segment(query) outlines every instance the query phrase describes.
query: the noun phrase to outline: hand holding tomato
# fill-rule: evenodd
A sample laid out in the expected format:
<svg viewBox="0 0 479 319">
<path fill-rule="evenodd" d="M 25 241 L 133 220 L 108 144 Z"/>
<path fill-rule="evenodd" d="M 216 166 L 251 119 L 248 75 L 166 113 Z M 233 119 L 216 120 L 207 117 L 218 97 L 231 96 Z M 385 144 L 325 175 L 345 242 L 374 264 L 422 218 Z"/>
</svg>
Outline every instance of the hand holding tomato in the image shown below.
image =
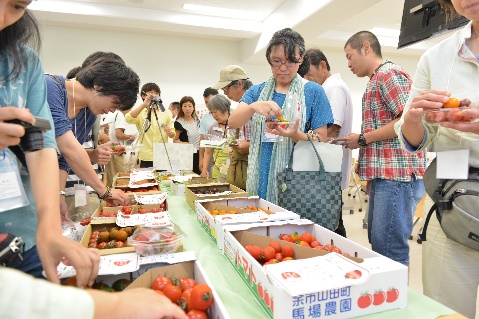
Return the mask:
<svg viewBox="0 0 479 319">
<path fill-rule="evenodd" d="M 443 122 L 445 123 L 441 123 L 441 126 L 465 132 L 469 132 L 477 134 L 479 134 L 479 122 Z M 471 108 L 469 109 L 461 110 L 461 116 L 470 118 L 471 120 L 475 120 L 479 119 L 479 109 L 475 108 Z"/>
<path fill-rule="evenodd" d="M 119 204 L 122 205 L 127 205 L 129 202 L 129 196 L 126 194 L 120 189 L 112 189 L 110 192 L 110 197 L 108 197 L 108 200 L 118 200 Z"/>
<path fill-rule="evenodd" d="M 92 295 L 95 305 L 95 313 L 93 317 L 135 319 L 150 319 L 167 318 L 188 319 L 185 313 L 180 307 L 173 303 L 166 297 L 157 293 L 154 290 L 146 288 L 134 288 L 136 289 L 126 290 L 121 292 L 115 293 L 106 292 L 92 289 L 87 291 Z"/>
</svg>

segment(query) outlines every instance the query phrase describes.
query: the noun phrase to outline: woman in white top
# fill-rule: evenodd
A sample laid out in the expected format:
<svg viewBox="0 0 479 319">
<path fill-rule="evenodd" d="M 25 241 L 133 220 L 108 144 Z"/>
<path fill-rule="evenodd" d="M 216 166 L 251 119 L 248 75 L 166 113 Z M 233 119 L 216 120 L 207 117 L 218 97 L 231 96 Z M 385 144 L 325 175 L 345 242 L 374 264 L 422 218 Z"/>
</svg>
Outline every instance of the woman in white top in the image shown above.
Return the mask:
<svg viewBox="0 0 479 319">
<path fill-rule="evenodd" d="M 436 152 L 451 150 L 451 146 L 464 145 L 469 151 L 469 167 L 479 168 L 479 123 L 446 123 L 439 125 L 431 125 L 423 120 L 423 110 L 439 109 L 452 97 L 460 99 L 468 99 L 473 102 L 479 102 L 479 3 L 467 0 L 439 0 L 440 4 L 450 13 L 462 15 L 472 21 L 461 30 L 428 50 L 419 61 L 408 101 L 401 120 L 394 126 L 400 140 L 409 151 L 418 152 L 433 145 Z M 477 291 L 479 282 L 479 252 L 449 239 L 442 229 L 437 218 L 433 216 L 430 220 L 427 232 L 427 241 L 423 241 L 423 285 L 425 294 L 469 318 L 478 318 L 479 314 L 476 310 Z M 462 115 L 479 119 L 479 109 L 462 110 Z M 428 199 L 425 209 L 432 204 L 432 200 Z M 451 168 L 458 164 L 451 163 Z"/>
<path fill-rule="evenodd" d="M 201 174 L 199 167 L 199 153 L 198 153 L 200 137 L 199 124 L 199 120 L 197 117 L 195 107 L 195 102 L 193 98 L 189 96 L 184 96 L 180 101 L 180 109 L 176 120 L 174 124 L 176 135 L 174 139 L 174 143 L 180 143 L 191 144 L 194 146 L 193 163 L 193 171 L 197 174 Z"/>
</svg>

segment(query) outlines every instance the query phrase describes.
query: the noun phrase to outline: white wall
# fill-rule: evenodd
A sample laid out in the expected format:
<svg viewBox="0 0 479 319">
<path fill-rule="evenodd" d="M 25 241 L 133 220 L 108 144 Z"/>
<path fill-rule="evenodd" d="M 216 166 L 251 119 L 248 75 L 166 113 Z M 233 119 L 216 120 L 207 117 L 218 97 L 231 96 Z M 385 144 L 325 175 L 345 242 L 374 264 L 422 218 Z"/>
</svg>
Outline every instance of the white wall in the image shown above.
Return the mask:
<svg viewBox="0 0 479 319">
<path fill-rule="evenodd" d="M 142 84 L 148 82 L 156 82 L 161 88 L 163 102 L 166 106 L 174 100 L 178 101 L 187 94 L 193 97 L 198 108 L 205 107 L 202 95 L 204 89 L 215 84 L 219 78 L 219 70 L 229 64 L 237 64 L 243 66 L 253 83 L 259 83 L 268 79 L 271 74 L 269 66 L 266 61 L 261 65 L 244 64 L 240 61 L 239 42 L 209 39 L 202 39 L 174 36 L 135 33 L 49 26 L 42 25 L 43 41 L 41 56 L 45 71 L 54 74 L 65 74 L 72 68 L 81 64 L 85 57 L 95 51 L 111 51 L 120 55 L 130 67 L 136 71 L 141 78 Z M 330 63 L 333 73 L 340 73 L 344 81 L 348 84 L 351 91 L 354 103 L 353 131 L 359 133 L 361 121 L 361 98 L 366 85 L 369 78 L 358 78 L 348 70 L 343 50 L 336 51 L 323 49 Z M 418 58 L 396 56 L 385 53 L 384 58 L 390 59 L 397 63 L 413 76 L 415 71 Z"/>
</svg>

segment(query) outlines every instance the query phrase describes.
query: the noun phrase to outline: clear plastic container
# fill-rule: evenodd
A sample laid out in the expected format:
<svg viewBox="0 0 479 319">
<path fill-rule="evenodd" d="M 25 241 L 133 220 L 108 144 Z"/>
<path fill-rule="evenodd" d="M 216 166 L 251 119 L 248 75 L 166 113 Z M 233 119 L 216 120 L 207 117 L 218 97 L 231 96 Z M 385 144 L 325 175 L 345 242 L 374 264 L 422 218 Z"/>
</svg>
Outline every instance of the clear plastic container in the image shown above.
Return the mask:
<svg viewBox="0 0 479 319">
<path fill-rule="evenodd" d="M 265 124 L 268 129 L 277 129 L 278 127 L 284 129 L 290 128 L 288 127 L 294 123 L 295 122 L 290 122 L 272 121 L 266 121 Z"/>
<path fill-rule="evenodd" d="M 166 227 L 138 227 L 128 239 L 128 245 L 135 247 L 137 253 L 143 256 L 148 256 L 176 252 L 182 244 L 182 240 L 185 235 L 177 225 L 172 224 Z"/>
<path fill-rule="evenodd" d="M 449 122 L 453 123 L 466 122 L 471 122 L 475 119 L 462 115 L 462 111 L 470 108 L 466 107 L 459 107 L 457 108 L 443 108 L 431 111 L 424 111 L 423 114 L 425 121 L 431 124 L 435 124 L 437 125 L 441 123 Z"/>
</svg>

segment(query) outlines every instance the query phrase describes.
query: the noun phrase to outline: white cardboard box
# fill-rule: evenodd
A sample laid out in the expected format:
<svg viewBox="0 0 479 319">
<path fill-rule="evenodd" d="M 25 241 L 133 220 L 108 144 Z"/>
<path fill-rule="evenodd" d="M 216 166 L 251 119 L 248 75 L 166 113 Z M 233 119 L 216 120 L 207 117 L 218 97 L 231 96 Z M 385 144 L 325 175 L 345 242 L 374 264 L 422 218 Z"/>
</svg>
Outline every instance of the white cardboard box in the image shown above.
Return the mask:
<svg viewBox="0 0 479 319">
<path fill-rule="evenodd" d="M 200 200 L 195 201 L 196 209 L 196 216 L 201 225 L 217 245 L 219 249 L 223 250 L 224 228 L 226 225 L 260 223 L 273 223 L 278 221 L 293 220 L 297 220 L 301 217 L 298 214 L 288 211 L 281 207 L 264 200 L 256 196 L 243 198 L 218 199 Z M 245 211 L 242 207 L 254 206 L 269 211 L 268 213 L 262 212 L 251 212 L 239 214 L 229 214 L 212 216 L 205 207 L 209 204 L 216 204 L 236 207 L 238 211 Z"/>
<path fill-rule="evenodd" d="M 176 196 L 184 196 L 185 194 L 185 186 L 187 185 L 180 183 L 172 182 L 170 186 L 171 188 L 172 194 Z"/>
<path fill-rule="evenodd" d="M 408 271 L 407 267 L 357 244 L 322 227 L 311 223 L 294 225 L 291 223 L 283 225 L 253 225 L 253 232 L 237 230 L 247 225 L 232 225 L 225 228 L 224 247 L 224 254 L 265 311 L 274 319 L 293 318 L 350 318 L 400 308 L 407 307 L 407 291 Z M 257 244 L 264 248 L 274 237 L 282 244 L 292 244 L 295 251 L 295 259 L 306 258 L 310 259 L 296 260 L 262 267 L 243 247 L 247 244 Z M 322 243 L 328 243 L 332 239 L 339 248 L 353 256 L 357 254 L 362 262 L 355 261 L 334 253 L 310 252 L 316 250 L 279 240 L 279 234 L 295 232 L 301 233 L 309 231 Z M 338 277 L 339 267 L 343 267 L 345 277 L 359 270 L 362 276 L 355 279 Z"/>
<path fill-rule="evenodd" d="M 147 271 L 139 277 L 125 289 L 131 289 L 141 287 L 151 288 L 152 282 L 159 276 L 173 276 L 177 278 L 194 278 L 199 283 L 206 283 L 212 290 L 214 298 L 213 303 L 209 309 L 209 318 L 214 319 L 231 319 L 225 308 L 218 294 L 215 290 L 205 271 L 201 266 L 198 261 L 186 261 L 174 265 L 162 267 L 154 268 Z"/>
</svg>

